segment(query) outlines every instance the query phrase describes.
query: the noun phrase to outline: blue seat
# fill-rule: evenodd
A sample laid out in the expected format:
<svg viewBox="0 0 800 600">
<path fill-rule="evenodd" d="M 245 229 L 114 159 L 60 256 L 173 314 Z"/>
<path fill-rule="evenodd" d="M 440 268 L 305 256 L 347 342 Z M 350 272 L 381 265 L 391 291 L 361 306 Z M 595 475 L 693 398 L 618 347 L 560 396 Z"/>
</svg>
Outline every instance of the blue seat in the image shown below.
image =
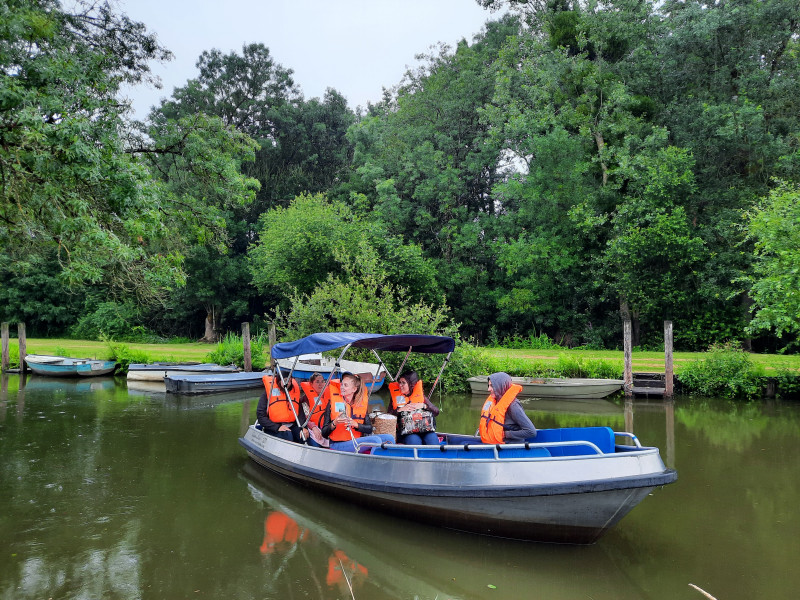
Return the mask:
<svg viewBox="0 0 800 600">
<path fill-rule="evenodd" d="M 530 438 L 526 441 L 534 443 L 580 441 L 587 441 L 596 445 L 602 453 L 615 453 L 615 440 L 613 430 L 608 427 L 577 427 L 572 428 L 544 429 L 538 430 L 536 438 Z M 571 456 L 597 454 L 593 449 L 583 444 L 571 446 L 558 446 L 550 447 L 549 450 L 552 456 Z"/>
</svg>

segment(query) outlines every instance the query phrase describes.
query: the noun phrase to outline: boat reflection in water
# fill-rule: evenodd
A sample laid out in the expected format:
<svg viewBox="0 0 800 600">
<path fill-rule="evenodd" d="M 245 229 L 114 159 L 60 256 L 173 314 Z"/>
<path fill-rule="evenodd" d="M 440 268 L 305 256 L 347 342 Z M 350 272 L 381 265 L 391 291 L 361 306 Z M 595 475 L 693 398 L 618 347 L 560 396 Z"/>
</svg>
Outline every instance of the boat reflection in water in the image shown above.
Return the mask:
<svg viewBox="0 0 800 600">
<path fill-rule="evenodd" d="M 70 378 L 64 378 L 34 375 L 27 380 L 23 388 L 30 392 L 48 392 L 53 393 L 62 392 L 66 393 L 75 392 L 85 393 L 111 390 L 115 388 L 115 379 L 113 376 L 105 377 L 96 377 L 88 379 Z"/>
<path fill-rule="evenodd" d="M 348 579 L 356 598 L 496 599 L 500 593 L 505 599 L 547 598 L 639 599 L 648 595 L 622 574 L 600 545 L 589 547 L 543 544 L 501 539 L 442 529 L 366 510 L 313 489 L 305 487 L 262 469 L 249 460 L 242 470 L 249 494 L 265 508 L 263 536 L 252 550 L 262 555 L 270 584 L 268 594 L 288 594 L 292 597 L 349 598 Z"/>
</svg>

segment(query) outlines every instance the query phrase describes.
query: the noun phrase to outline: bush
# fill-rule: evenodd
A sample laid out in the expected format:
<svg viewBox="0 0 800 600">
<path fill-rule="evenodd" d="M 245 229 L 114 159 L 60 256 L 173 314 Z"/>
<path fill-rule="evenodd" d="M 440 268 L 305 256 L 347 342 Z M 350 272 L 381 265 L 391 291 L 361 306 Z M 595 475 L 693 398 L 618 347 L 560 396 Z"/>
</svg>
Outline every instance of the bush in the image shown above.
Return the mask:
<svg viewBox="0 0 800 600">
<path fill-rule="evenodd" d="M 218 343 L 217 348 L 206 356 L 208 361 L 221 365 L 235 364 L 240 368 L 244 368 L 244 349 L 242 337 L 236 334 L 228 333 L 222 341 Z M 264 343 L 265 337 L 261 335 L 252 338 L 250 339 L 252 368 L 255 372 L 265 369 L 266 361 L 264 354 Z"/>
<path fill-rule="evenodd" d="M 731 342 L 723 345 L 715 345 L 710 348 L 706 356 L 685 366 L 678 375 L 678 379 L 690 393 L 709 396 L 721 396 L 727 398 L 745 398 L 750 399 L 759 397 L 763 395 L 764 371 L 762 367 L 751 362 L 749 356 L 739 347 Z"/>
<path fill-rule="evenodd" d="M 141 350 L 131 349 L 126 344 L 116 343 L 110 340 L 105 340 L 110 350 L 110 359 L 117 361 L 119 368 L 119 373 L 127 373 L 129 364 L 134 363 L 148 363 L 152 361 L 147 352 Z"/>
</svg>

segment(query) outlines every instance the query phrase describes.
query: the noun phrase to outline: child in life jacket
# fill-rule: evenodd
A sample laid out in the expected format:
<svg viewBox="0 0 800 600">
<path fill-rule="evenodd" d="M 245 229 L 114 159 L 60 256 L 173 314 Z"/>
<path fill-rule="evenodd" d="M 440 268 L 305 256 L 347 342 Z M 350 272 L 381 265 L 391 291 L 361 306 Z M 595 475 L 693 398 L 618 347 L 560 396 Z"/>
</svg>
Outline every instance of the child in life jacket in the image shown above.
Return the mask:
<svg viewBox="0 0 800 600">
<path fill-rule="evenodd" d="M 419 409 L 427 410 L 434 417 L 438 416 L 441 410 L 426 398 L 423 391 L 423 385 L 416 372 L 411 370 L 400 375 L 396 383 L 388 384 L 392 400 L 386 412 L 397 417 L 397 443 L 413 445 L 439 445 L 439 440 L 436 431 L 402 434 L 402 413 Z"/>
<path fill-rule="evenodd" d="M 536 436 L 537 432 L 535 427 L 518 400 L 517 395 L 522 391 L 522 387 L 513 383 L 511 378 L 507 373 L 499 372 L 489 375 L 488 384 L 489 396 L 483 406 L 479 426 L 479 434 L 484 444 L 521 443 Z"/>
<path fill-rule="evenodd" d="M 339 396 L 334 389 L 323 416 L 321 429 L 322 435 L 330 441 L 330 449 L 349 452 L 356 452 L 360 444 L 371 443 L 394 443 L 394 438 L 388 434 L 380 434 L 372 435 L 372 426 L 367 416 L 368 400 L 364 392 L 364 387 L 359 376 L 351 373 L 344 373 L 341 379 Z"/>
</svg>

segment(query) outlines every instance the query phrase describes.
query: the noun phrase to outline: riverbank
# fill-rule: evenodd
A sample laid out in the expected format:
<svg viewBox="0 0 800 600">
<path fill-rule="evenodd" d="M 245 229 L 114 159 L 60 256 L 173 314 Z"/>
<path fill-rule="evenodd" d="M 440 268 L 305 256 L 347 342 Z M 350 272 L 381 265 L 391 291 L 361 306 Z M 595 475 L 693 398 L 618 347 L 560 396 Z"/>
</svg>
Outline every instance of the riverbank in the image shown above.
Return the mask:
<svg viewBox="0 0 800 600">
<path fill-rule="evenodd" d="M 521 366 L 537 363 L 556 363 L 562 355 L 587 360 L 602 360 L 618 366 L 621 373 L 623 364 L 623 351 L 605 350 L 562 349 L 546 350 L 516 350 L 500 348 L 481 348 L 483 352 L 494 362 L 501 362 Z M 73 357 L 107 359 L 111 357 L 113 351 L 107 342 L 84 340 L 27 338 L 27 353 L 32 354 L 65 355 Z M 138 343 L 123 343 L 129 350 L 146 353 L 149 362 L 203 362 L 208 360 L 208 355 L 217 345 L 195 342 L 158 344 Z M 800 355 L 748 354 L 752 362 L 763 367 L 766 375 L 774 375 L 782 371 L 791 370 L 800 374 Z M 636 351 L 632 355 L 634 372 L 664 372 L 664 352 Z M 674 372 L 679 374 L 685 366 L 706 356 L 700 352 L 674 352 Z M 11 345 L 15 347 L 16 341 L 12 340 Z"/>
</svg>

